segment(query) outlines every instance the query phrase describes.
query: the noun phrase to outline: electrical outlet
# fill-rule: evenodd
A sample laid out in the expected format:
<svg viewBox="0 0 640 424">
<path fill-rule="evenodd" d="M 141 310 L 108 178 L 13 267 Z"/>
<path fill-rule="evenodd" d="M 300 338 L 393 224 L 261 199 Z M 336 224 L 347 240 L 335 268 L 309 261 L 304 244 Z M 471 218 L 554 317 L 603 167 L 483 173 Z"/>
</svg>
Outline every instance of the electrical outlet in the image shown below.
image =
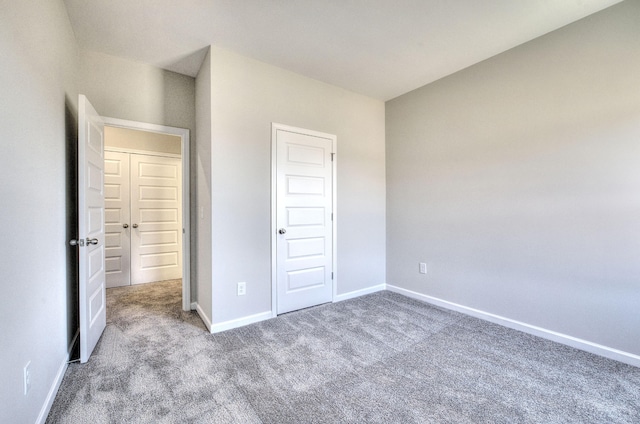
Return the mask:
<svg viewBox="0 0 640 424">
<path fill-rule="evenodd" d="M 246 293 L 246 282 L 238 282 L 237 285 L 237 295 L 240 296 L 245 295 Z"/>
<path fill-rule="evenodd" d="M 31 389 L 31 362 L 29 361 L 25 366 L 23 370 L 24 393 L 25 397 Z"/>
<path fill-rule="evenodd" d="M 419 272 L 422 274 L 427 274 L 427 264 L 425 263 L 419 263 Z"/>
</svg>

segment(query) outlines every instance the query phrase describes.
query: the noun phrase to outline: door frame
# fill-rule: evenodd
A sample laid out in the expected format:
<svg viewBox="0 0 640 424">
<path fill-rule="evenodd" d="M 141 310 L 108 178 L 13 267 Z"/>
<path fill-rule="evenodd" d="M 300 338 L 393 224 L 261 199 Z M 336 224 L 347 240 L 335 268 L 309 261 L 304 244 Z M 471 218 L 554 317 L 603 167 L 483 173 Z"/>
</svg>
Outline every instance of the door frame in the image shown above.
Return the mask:
<svg viewBox="0 0 640 424">
<path fill-rule="evenodd" d="M 337 203 L 337 136 L 330 134 L 272 122 L 271 147 L 271 260 L 271 309 L 272 317 L 277 317 L 277 239 L 276 235 L 277 231 L 277 154 L 277 131 L 282 130 L 307 135 L 330 139 L 332 143 L 332 211 L 333 215 L 332 228 L 332 266 L 333 270 L 332 289 L 332 302 L 334 302 L 337 296 L 338 278 L 339 274 L 337 268 L 337 224 L 338 220 Z"/>
<path fill-rule="evenodd" d="M 190 231 L 190 168 L 189 164 L 190 154 L 190 133 L 189 129 L 180 128 L 107 117 L 102 117 L 106 126 L 180 136 L 181 142 L 182 182 L 182 226 L 183 230 L 182 239 L 182 308 L 185 311 L 191 311 L 191 281 L 190 274 L 191 270 L 190 261 L 190 244 L 191 240 Z"/>
</svg>

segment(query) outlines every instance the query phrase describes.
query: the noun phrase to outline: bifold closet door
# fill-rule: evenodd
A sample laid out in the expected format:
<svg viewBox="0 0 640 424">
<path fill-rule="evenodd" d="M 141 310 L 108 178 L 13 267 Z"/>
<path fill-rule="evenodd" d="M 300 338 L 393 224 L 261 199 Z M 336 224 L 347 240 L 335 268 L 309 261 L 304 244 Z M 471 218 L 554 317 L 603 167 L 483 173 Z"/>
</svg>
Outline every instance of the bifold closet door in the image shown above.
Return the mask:
<svg viewBox="0 0 640 424">
<path fill-rule="evenodd" d="M 106 288 L 130 285 L 130 172 L 130 154 L 110 151 L 105 151 L 105 181 L 104 185 L 105 207 L 105 264 Z"/>
<path fill-rule="evenodd" d="M 180 158 L 171 158 L 146 155 L 130 154 L 131 205 L 131 283 L 136 284 L 173 279 L 182 278 L 182 214 L 181 205 L 182 199 L 181 162 Z"/>
</svg>

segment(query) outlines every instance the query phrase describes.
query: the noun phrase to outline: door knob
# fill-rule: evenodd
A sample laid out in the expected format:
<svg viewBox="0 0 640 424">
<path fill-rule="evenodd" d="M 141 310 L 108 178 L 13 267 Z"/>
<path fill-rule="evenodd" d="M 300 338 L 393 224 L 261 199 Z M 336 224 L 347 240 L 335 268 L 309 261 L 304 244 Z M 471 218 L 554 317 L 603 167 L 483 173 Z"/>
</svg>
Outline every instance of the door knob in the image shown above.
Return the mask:
<svg viewBox="0 0 640 424">
<path fill-rule="evenodd" d="M 282 228 L 278 230 L 279 234 L 284 234 L 286 233 L 286 229 L 284 228 Z"/>
<path fill-rule="evenodd" d="M 125 229 L 129 227 L 129 226 L 126 222 L 124 225 L 123 223 L 123 228 L 125 228 Z"/>
<path fill-rule="evenodd" d="M 94 239 L 87 238 L 86 240 L 86 244 L 89 245 L 89 244 L 93 245 L 97 245 L 99 242 L 97 238 L 92 238 Z"/>
<path fill-rule="evenodd" d="M 134 228 L 138 228 L 138 224 L 135 224 L 135 223 L 131 226 Z"/>
</svg>

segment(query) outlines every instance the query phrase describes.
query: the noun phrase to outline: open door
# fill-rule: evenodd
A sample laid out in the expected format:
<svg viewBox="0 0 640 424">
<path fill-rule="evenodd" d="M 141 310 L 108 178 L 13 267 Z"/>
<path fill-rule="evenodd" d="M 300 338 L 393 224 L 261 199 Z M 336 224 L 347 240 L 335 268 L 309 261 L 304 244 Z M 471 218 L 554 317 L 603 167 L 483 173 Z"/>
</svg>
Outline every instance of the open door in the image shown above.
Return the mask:
<svg viewBox="0 0 640 424">
<path fill-rule="evenodd" d="M 104 175 L 104 125 L 102 119 L 84 95 L 79 95 L 78 155 L 78 210 L 79 228 L 78 239 L 70 241 L 72 245 L 77 245 L 79 249 L 80 356 L 81 363 L 87 362 L 106 325 L 105 259 L 104 244 L 105 240 Z"/>
</svg>

